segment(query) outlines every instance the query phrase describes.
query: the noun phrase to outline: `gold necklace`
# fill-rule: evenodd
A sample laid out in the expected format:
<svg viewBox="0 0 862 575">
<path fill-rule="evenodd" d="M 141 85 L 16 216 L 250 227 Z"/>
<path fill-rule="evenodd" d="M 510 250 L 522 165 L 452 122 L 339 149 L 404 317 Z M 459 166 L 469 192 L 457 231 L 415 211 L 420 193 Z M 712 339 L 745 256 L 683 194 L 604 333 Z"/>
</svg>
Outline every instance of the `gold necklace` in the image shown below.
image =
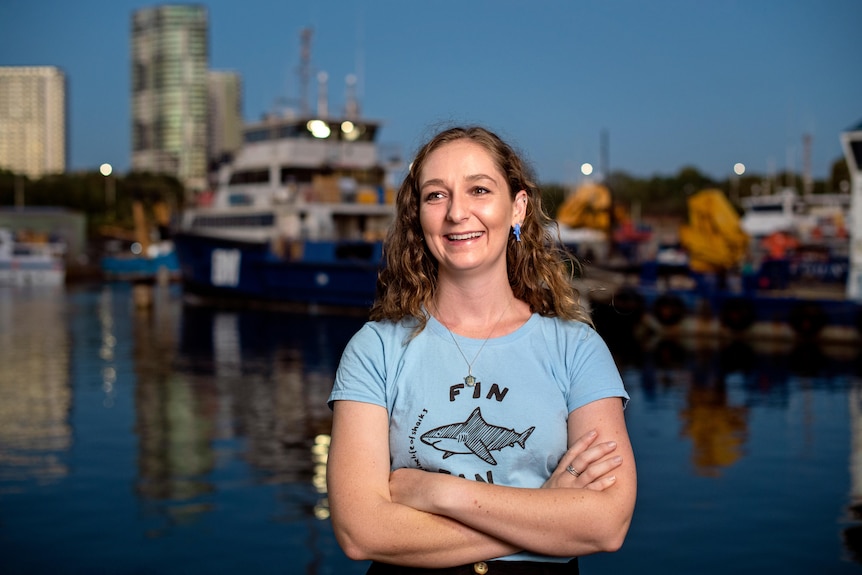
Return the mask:
<svg viewBox="0 0 862 575">
<path fill-rule="evenodd" d="M 441 324 L 446 328 L 449 334 L 468 367 L 468 374 L 464 378 L 464 383 L 469 387 L 475 386 L 477 382 L 476 378 L 472 374 L 472 366 L 501 321 L 503 317 L 510 307 L 513 298 L 511 298 L 486 338 L 475 355 L 472 361 L 468 361 L 466 356 L 457 341 L 453 333 L 446 324 L 439 320 Z M 439 308 L 434 301 L 434 307 L 439 317 Z"/>
</svg>

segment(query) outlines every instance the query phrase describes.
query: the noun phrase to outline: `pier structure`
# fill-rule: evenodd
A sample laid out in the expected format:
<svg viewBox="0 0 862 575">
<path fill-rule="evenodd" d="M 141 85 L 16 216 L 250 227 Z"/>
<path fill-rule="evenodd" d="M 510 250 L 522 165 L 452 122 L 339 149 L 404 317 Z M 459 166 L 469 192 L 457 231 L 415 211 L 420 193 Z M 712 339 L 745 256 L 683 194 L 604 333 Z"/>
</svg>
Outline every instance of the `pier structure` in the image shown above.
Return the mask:
<svg viewBox="0 0 862 575">
<path fill-rule="evenodd" d="M 862 303 L 862 121 L 855 126 L 841 135 L 843 149 L 851 179 L 850 238 L 849 271 L 847 282 L 847 298 Z"/>
</svg>

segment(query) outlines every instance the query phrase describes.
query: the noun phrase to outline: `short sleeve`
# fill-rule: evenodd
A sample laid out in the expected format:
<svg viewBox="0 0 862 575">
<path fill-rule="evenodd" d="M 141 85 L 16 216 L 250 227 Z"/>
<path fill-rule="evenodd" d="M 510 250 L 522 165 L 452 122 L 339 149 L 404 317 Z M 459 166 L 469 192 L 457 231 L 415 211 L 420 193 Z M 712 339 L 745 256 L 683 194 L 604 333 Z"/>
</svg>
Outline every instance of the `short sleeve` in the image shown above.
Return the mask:
<svg viewBox="0 0 862 575">
<path fill-rule="evenodd" d="M 349 400 L 369 403 L 387 407 L 385 385 L 386 380 L 384 346 L 379 333 L 373 328 L 373 324 L 368 322 L 351 338 L 343 353 L 336 374 L 333 388 L 327 403 L 331 408 L 335 400 Z"/>
<path fill-rule="evenodd" d="M 569 355 L 568 376 L 571 384 L 567 399 L 567 406 L 570 412 L 593 401 L 610 397 L 621 397 L 624 408 L 630 397 L 625 389 L 619 370 L 607 345 L 598 333 L 588 327 L 575 334 L 574 341 L 570 336 L 569 344 L 573 346 Z"/>
</svg>

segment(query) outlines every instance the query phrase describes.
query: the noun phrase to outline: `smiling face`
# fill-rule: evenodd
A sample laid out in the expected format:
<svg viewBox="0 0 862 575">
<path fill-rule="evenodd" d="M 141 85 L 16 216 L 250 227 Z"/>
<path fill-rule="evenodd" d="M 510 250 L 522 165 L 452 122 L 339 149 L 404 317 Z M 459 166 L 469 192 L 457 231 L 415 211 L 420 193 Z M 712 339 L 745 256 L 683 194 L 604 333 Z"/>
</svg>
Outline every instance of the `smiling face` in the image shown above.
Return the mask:
<svg viewBox="0 0 862 575">
<path fill-rule="evenodd" d="M 438 263 L 441 277 L 451 274 L 484 272 L 501 272 L 506 277 L 506 248 L 509 234 L 513 225 L 522 221 L 527 192 L 519 191 L 513 200 L 505 177 L 489 152 L 480 144 L 464 139 L 445 144 L 430 153 L 426 159 L 419 178 L 419 218 L 426 244 Z"/>
</svg>

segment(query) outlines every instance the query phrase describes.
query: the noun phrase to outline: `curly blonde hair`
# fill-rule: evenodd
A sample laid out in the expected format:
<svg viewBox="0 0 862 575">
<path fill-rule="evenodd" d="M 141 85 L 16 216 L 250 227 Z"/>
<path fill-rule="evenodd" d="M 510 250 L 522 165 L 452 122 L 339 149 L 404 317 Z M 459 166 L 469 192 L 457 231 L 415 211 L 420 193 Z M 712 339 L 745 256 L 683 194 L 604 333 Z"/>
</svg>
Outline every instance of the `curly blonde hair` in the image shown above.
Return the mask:
<svg viewBox="0 0 862 575">
<path fill-rule="evenodd" d="M 418 151 L 397 194 L 396 203 L 397 214 L 384 242 L 384 265 L 378 275 L 376 299 L 370 312 L 370 319 L 397 321 L 412 318 L 416 323 L 414 335 L 424 329 L 427 322 L 427 312 L 436 292 L 438 264 L 426 245 L 419 219 L 419 179 L 426 160 L 432 152 L 449 143 L 465 139 L 480 145 L 489 153 L 507 180 L 512 201 L 519 190 L 525 190 L 528 197 L 525 218 L 521 226 L 521 242 L 510 234 L 507 249 L 508 278 L 515 297 L 529 304 L 531 311 L 540 315 L 581 321 L 592 325 L 589 315 L 581 304 L 579 294 L 572 284 L 573 265 L 578 266 L 575 258 L 562 249 L 550 232 L 552 221 L 543 211 L 540 192 L 533 179 L 531 170 L 511 146 L 494 133 L 481 126 L 449 128 L 437 134 Z"/>
</svg>

